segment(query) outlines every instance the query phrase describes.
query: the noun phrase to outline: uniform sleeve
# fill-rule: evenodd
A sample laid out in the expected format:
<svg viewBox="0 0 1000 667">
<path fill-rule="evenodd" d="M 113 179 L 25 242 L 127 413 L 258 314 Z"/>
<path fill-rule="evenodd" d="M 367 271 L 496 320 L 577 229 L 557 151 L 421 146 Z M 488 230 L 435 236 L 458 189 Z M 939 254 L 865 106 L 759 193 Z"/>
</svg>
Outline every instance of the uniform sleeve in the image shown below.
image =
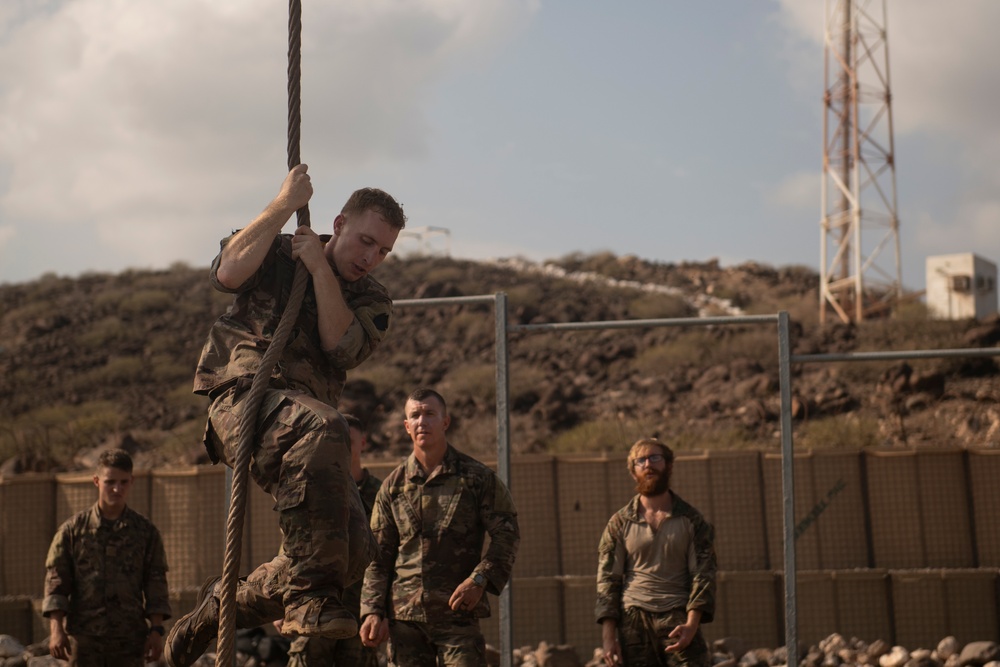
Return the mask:
<svg viewBox="0 0 1000 667">
<path fill-rule="evenodd" d="M 498 595 L 509 580 L 514 564 L 520 540 L 516 509 L 508 489 L 495 474 L 490 474 L 493 485 L 487 485 L 481 504 L 481 519 L 491 539 L 486 554 L 475 570 L 486 578 L 488 591 Z"/>
<path fill-rule="evenodd" d="M 166 576 L 168 569 L 165 551 L 160 533 L 156 528 L 152 527 L 147 550 L 144 581 L 145 613 L 147 617 L 157 614 L 161 614 L 164 620 L 171 617 L 171 610 L 169 602 L 169 594 Z"/>
<path fill-rule="evenodd" d="M 57 532 L 50 546 L 45 563 L 46 571 L 42 612 L 43 616 L 48 617 L 52 611 L 61 611 L 68 614 L 70 609 L 70 599 L 74 586 L 74 581 L 72 553 L 72 540 L 68 525 L 64 524 Z"/>
<path fill-rule="evenodd" d="M 218 280 L 217 273 L 221 263 L 222 253 L 228 244 L 240 230 L 237 230 L 220 242 L 220 251 L 213 260 L 210 269 L 210 283 L 217 291 L 235 294 L 256 286 L 260 281 L 262 275 L 266 268 L 274 263 L 277 251 L 281 244 L 281 235 L 276 236 L 270 249 L 260 267 L 241 285 L 234 289 L 223 286 Z"/>
<path fill-rule="evenodd" d="M 387 490 L 388 481 L 378 490 L 372 511 L 371 526 L 377 545 L 376 555 L 366 570 L 364 577 L 361 598 L 360 615 L 362 619 L 367 615 L 373 614 L 386 618 L 389 605 L 389 599 L 395 568 L 395 562 L 399 546 L 399 534 L 392 511 L 390 495 Z"/>
<path fill-rule="evenodd" d="M 595 609 L 596 622 L 601 623 L 607 618 L 620 620 L 624 572 L 626 560 L 626 551 L 622 536 L 622 522 L 617 514 L 611 518 L 604 531 L 598 546 L 597 593 Z"/>
<path fill-rule="evenodd" d="M 384 339 L 388 332 L 392 316 L 392 302 L 387 297 L 383 299 L 368 298 L 361 299 L 359 303 L 350 303 L 349 306 L 354 314 L 354 319 L 335 349 L 324 351 L 330 363 L 336 368 L 347 370 L 357 367 L 373 353 Z"/>
<path fill-rule="evenodd" d="M 717 563 L 716 554 L 714 548 L 714 527 L 701 516 L 698 515 L 692 519 L 694 533 L 692 543 L 693 552 L 689 558 L 689 567 L 692 577 L 692 586 L 686 610 L 701 610 L 701 623 L 709 623 L 714 619 Z"/>
</svg>

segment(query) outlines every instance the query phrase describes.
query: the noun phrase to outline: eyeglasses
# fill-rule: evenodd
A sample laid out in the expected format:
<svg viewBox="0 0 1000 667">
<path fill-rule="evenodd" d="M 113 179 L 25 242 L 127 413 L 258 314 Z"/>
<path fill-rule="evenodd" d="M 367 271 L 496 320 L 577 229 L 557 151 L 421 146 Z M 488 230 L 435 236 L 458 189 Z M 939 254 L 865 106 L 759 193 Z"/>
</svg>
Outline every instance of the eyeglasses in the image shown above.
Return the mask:
<svg viewBox="0 0 1000 667">
<path fill-rule="evenodd" d="M 664 461 L 665 457 L 659 453 L 651 455 L 639 457 L 633 460 L 633 467 L 643 467 L 648 464 L 653 465 Z"/>
</svg>

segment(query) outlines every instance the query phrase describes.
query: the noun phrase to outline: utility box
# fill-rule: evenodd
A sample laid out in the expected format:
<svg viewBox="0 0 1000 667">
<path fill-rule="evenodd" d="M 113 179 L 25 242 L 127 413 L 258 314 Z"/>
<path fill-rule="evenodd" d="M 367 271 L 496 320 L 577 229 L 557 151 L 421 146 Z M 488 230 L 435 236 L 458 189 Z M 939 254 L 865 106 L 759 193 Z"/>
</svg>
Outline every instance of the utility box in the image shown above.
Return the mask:
<svg viewBox="0 0 1000 667">
<path fill-rule="evenodd" d="M 981 319 L 997 312 L 998 305 L 997 288 L 997 265 L 972 253 L 927 256 L 926 263 L 926 304 L 932 316 L 943 319 Z"/>
</svg>

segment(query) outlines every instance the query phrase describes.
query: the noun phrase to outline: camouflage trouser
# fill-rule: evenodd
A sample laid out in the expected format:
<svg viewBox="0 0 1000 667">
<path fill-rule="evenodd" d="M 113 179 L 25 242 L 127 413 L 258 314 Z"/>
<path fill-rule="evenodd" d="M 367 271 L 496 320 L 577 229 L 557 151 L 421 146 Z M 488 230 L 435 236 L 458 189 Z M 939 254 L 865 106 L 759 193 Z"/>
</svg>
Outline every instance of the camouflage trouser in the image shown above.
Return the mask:
<svg viewBox="0 0 1000 667">
<path fill-rule="evenodd" d="M 334 640 L 318 637 L 298 637 L 292 643 L 288 653 L 289 660 L 286 667 L 378 667 L 378 661 L 377 650 L 363 645 L 358 635 L 349 639 Z"/>
<path fill-rule="evenodd" d="M 144 667 L 145 638 L 138 640 L 131 638 L 127 639 L 83 636 L 72 636 L 73 654 L 69 664 L 73 667 Z"/>
<path fill-rule="evenodd" d="M 390 631 L 388 651 L 388 664 L 392 667 L 477 667 L 486 665 L 485 642 L 477 618 L 465 621 L 440 624 L 394 620 L 390 621 Z"/>
<path fill-rule="evenodd" d="M 356 485 L 350 473 L 349 429 L 344 419 L 335 409 L 300 391 L 267 389 L 257 416 L 257 431 L 251 455 L 250 472 L 256 482 L 275 499 L 275 510 L 279 512 L 279 525 L 283 535 L 282 551 L 287 557 L 283 574 L 283 605 L 288 608 L 313 598 L 340 598 L 345 588 L 362 577 L 377 548 Z M 238 448 L 240 409 L 250 383 L 242 381 L 216 397 L 210 407 L 205 444 L 232 468 Z"/>
<path fill-rule="evenodd" d="M 690 644 L 682 651 L 667 653 L 663 649 L 675 641 L 667 637 L 675 627 L 686 622 L 687 612 L 682 608 L 660 613 L 648 611 L 634 607 L 627 607 L 624 612 L 619 628 L 621 647 L 625 667 L 708 667 L 711 663 L 708 648 L 700 629 Z"/>
</svg>

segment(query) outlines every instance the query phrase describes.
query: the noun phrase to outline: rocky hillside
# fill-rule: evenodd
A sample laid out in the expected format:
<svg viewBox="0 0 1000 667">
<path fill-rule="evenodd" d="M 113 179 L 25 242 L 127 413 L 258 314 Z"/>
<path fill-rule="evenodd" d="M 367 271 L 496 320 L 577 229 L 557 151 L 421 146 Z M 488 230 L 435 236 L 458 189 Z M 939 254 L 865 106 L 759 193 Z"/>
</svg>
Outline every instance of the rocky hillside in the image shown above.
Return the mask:
<svg viewBox="0 0 1000 667">
<path fill-rule="evenodd" d="M 3 473 L 87 467 L 90 451 L 112 440 L 133 448 L 142 467 L 203 461 L 200 439 L 206 400 L 189 393 L 193 368 L 210 323 L 228 304 L 228 297 L 209 288 L 206 269 L 176 266 L 169 270 L 84 275 L 74 279 L 46 276 L 31 283 L 0 285 L 0 455 Z M 682 450 L 724 447 L 778 448 L 777 342 L 774 327 L 759 325 L 517 333 L 510 339 L 512 444 L 515 452 L 618 452 L 640 435 L 653 434 L 671 440 Z M 919 304 L 910 304 L 889 317 L 857 326 L 816 324 L 817 275 L 802 267 L 774 268 L 753 263 L 723 268 L 717 262 L 669 264 L 603 254 L 570 256 L 540 265 L 517 260 L 483 263 L 436 257 L 391 258 L 377 272 L 396 299 L 507 293 L 513 323 L 568 322 L 790 312 L 795 353 L 995 346 L 1000 339 L 999 322 L 941 322 L 928 319 Z M 793 368 L 796 447 L 931 446 L 1000 446 L 997 368 L 992 358 L 885 363 L 812 364 Z M 469 451 L 486 455 L 495 447 L 494 323 L 491 305 L 398 308 L 391 336 L 371 360 L 351 374 L 342 405 L 370 422 L 374 455 L 396 456 L 408 448 L 400 414 L 406 394 L 417 385 L 434 385 L 448 398 L 453 416 L 452 442 Z"/>
</svg>

